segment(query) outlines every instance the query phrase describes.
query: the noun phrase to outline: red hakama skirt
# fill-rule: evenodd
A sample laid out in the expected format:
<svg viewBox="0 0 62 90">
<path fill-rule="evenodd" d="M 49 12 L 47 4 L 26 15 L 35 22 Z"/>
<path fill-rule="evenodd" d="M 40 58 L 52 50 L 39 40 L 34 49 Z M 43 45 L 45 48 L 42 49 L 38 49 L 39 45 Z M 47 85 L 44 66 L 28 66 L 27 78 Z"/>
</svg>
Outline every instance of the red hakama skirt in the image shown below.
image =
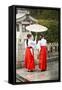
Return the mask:
<svg viewBox="0 0 62 90">
<path fill-rule="evenodd" d="M 47 68 L 47 47 L 45 46 L 41 46 L 39 58 L 39 66 L 40 70 L 46 70 Z"/>
<path fill-rule="evenodd" d="M 25 53 L 25 68 L 27 68 L 29 70 L 34 70 L 35 69 L 34 56 L 34 52 L 33 50 L 33 55 L 30 50 L 30 49 L 34 50 L 30 47 L 27 47 Z"/>
</svg>

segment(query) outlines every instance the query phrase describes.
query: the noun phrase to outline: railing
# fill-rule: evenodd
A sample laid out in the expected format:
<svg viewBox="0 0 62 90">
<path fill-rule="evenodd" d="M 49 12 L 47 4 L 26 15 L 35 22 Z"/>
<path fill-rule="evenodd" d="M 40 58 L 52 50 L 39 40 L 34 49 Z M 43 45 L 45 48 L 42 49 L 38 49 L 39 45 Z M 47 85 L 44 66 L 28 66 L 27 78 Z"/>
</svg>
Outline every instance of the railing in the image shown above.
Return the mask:
<svg viewBox="0 0 62 90">
<path fill-rule="evenodd" d="M 48 46 L 48 52 L 54 53 L 52 52 L 58 52 L 58 43 L 54 43 L 56 42 L 52 43 L 48 43 L 47 48 Z"/>
</svg>

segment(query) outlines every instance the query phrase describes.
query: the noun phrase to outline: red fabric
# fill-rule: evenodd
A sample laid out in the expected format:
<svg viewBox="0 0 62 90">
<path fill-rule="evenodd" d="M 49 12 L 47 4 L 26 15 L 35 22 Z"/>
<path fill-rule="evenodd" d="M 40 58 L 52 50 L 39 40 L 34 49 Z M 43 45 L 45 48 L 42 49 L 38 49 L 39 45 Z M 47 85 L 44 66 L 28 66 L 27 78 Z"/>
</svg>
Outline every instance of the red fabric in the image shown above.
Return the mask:
<svg viewBox="0 0 62 90">
<path fill-rule="evenodd" d="M 46 70 L 47 68 L 47 50 L 46 46 L 41 46 L 41 48 L 39 58 L 39 68 L 42 70 Z"/>
<path fill-rule="evenodd" d="M 29 70 L 34 70 L 35 68 L 34 57 L 34 53 L 32 54 L 29 47 L 26 48 L 25 57 L 25 68 L 27 68 Z"/>
</svg>

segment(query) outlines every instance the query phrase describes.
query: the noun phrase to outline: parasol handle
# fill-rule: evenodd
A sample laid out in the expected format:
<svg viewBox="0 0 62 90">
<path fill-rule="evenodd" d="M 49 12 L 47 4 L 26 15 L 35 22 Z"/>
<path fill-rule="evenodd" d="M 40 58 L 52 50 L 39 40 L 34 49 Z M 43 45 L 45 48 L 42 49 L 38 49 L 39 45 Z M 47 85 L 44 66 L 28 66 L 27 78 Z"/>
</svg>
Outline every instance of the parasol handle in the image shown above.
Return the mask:
<svg viewBox="0 0 62 90">
<path fill-rule="evenodd" d="M 36 33 L 35 40 L 37 40 L 37 31 Z"/>
</svg>

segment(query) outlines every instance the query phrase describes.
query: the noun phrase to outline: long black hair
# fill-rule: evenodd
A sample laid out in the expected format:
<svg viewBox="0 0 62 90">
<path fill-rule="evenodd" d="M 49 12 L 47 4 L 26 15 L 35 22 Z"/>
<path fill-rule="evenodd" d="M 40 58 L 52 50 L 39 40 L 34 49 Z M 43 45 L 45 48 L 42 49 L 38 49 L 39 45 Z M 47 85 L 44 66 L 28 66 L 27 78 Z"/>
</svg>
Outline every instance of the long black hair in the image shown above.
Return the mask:
<svg viewBox="0 0 62 90">
<path fill-rule="evenodd" d="M 31 36 L 31 34 L 27 34 L 27 36 L 26 43 L 28 47 L 28 40 Z"/>
<path fill-rule="evenodd" d="M 26 39 L 26 43 L 28 47 L 28 39 Z"/>
</svg>

